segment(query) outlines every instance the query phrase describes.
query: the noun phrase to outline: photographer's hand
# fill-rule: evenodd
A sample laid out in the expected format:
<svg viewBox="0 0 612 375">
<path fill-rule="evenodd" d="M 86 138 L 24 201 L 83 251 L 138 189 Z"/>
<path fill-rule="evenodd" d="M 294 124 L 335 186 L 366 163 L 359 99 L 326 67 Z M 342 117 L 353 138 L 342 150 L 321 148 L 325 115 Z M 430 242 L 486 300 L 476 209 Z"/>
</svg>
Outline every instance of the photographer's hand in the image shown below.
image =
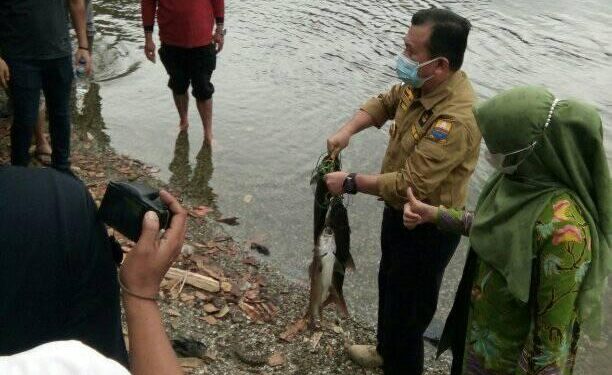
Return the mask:
<svg viewBox="0 0 612 375">
<path fill-rule="evenodd" d="M 180 254 L 186 230 L 186 211 L 174 197 L 167 192 L 162 190 L 159 196 L 173 214 L 170 226 L 159 239 L 159 220 L 154 211 L 147 212 L 143 220 L 143 228 L 139 240 L 126 257 L 121 267 L 120 278 L 124 287 L 134 294 L 155 298 L 158 292 L 160 283 L 176 257 Z"/>
<path fill-rule="evenodd" d="M 130 293 L 123 292 L 124 305 L 126 312 L 130 344 L 130 364 L 132 374 L 138 375 L 151 374 L 183 374 L 163 327 L 160 312 L 156 302 L 151 299 L 157 296 L 160 283 L 168 269 L 180 252 L 185 237 L 187 212 L 174 197 L 165 191 L 161 191 L 160 196 L 163 202 L 168 205 L 173 215 L 170 226 L 159 240 L 159 221 L 155 212 L 147 212 L 143 221 L 143 230 L 137 243 L 127 256 L 120 270 L 120 279 L 123 285 Z"/>
</svg>

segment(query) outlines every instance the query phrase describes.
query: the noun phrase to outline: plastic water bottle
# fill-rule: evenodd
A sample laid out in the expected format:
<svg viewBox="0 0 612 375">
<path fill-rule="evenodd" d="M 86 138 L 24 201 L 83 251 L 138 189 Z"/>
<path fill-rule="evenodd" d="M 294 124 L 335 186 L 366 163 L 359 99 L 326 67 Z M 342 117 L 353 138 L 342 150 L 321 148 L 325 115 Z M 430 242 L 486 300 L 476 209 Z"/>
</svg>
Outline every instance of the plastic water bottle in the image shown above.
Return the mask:
<svg viewBox="0 0 612 375">
<path fill-rule="evenodd" d="M 75 69 L 75 74 L 77 78 L 77 79 L 81 79 L 85 78 L 86 74 L 86 62 L 84 59 L 80 59 Z"/>
<path fill-rule="evenodd" d="M 76 108 L 79 113 L 82 113 L 83 107 L 83 103 L 85 95 L 88 92 L 90 83 L 88 78 L 86 75 L 86 62 L 84 59 L 80 59 L 75 69 L 75 102 Z"/>
</svg>

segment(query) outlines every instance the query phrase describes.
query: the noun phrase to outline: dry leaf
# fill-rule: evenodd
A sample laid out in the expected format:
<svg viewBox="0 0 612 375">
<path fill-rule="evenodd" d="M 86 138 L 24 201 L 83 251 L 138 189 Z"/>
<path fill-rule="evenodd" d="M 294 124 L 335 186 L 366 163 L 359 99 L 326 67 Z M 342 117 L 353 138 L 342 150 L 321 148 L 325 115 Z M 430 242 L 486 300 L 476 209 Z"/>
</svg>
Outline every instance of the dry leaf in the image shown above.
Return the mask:
<svg viewBox="0 0 612 375">
<path fill-rule="evenodd" d="M 212 296 L 202 292 L 198 291 L 195 292 L 195 297 L 196 297 L 201 300 L 206 301 L 208 301 L 212 299 Z"/>
<path fill-rule="evenodd" d="M 252 257 L 247 257 L 242 260 L 242 262 L 245 264 L 255 266 L 255 267 L 258 266 L 258 263 L 256 259 Z"/>
<path fill-rule="evenodd" d="M 255 300 L 258 298 L 259 294 L 259 290 L 257 289 L 251 289 L 253 290 L 249 290 L 245 293 L 245 297 L 250 300 Z"/>
<path fill-rule="evenodd" d="M 205 312 L 209 314 L 212 313 L 217 312 L 220 310 L 213 304 L 210 303 L 205 305 L 204 306 L 203 308 Z"/>
<path fill-rule="evenodd" d="M 273 354 L 269 357 L 267 362 L 269 366 L 274 367 L 280 366 L 284 364 L 285 362 L 284 356 L 280 352 L 279 354 L 278 352 Z"/>
<path fill-rule="evenodd" d="M 307 325 L 306 319 L 302 318 L 296 321 L 292 324 L 281 334 L 280 334 L 279 338 L 287 342 L 291 342 L 298 334 L 306 329 Z"/>
<path fill-rule="evenodd" d="M 188 294 L 181 294 L 180 299 L 183 302 L 185 302 L 193 300 L 196 298 L 194 295 Z"/>
<path fill-rule="evenodd" d="M 234 226 L 239 225 L 237 217 L 229 217 L 225 218 L 221 218 L 216 220 L 218 222 L 232 226 Z"/>
<path fill-rule="evenodd" d="M 216 315 L 215 313 L 215 317 L 220 318 L 222 318 L 229 313 L 230 310 L 228 306 L 226 304 Z"/>
<path fill-rule="evenodd" d="M 200 318 L 209 324 L 211 325 L 215 325 L 217 324 L 217 320 L 214 316 L 210 315 L 202 318 Z"/>
<path fill-rule="evenodd" d="M 249 246 L 251 250 L 254 250 L 263 255 L 270 255 L 270 251 L 269 248 L 259 243 L 251 241 Z"/>
<path fill-rule="evenodd" d="M 261 317 L 257 309 L 253 306 L 243 301 L 239 301 L 239 307 L 240 307 L 242 311 L 246 313 L 248 318 L 252 320 L 257 321 L 261 320 Z"/>
<path fill-rule="evenodd" d="M 320 331 L 314 333 L 310 340 L 311 342 L 311 350 L 316 350 L 316 348 L 318 345 L 322 337 L 323 333 L 324 332 Z"/>
<path fill-rule="evenodd" d="M 177 357 L 178 361 L 181 367 L 192 368 L 196 368 L 202 366 L 204 362 L 202 359 L 194 357 Z"/>
</svg>

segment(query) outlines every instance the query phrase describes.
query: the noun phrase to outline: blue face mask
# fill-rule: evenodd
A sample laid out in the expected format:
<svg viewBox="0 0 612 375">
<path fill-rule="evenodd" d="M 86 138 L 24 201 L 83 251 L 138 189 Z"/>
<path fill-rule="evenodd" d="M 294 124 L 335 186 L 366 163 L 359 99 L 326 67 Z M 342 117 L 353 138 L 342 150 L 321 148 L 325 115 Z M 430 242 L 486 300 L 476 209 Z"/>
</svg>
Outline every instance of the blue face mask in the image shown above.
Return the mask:
<svg viewBox="0 0 612 375">
<path fill-rule="evenodd" d="M 427 61 L 420 64 L 402 54 L 398 54 L 396 62 L 396 70 L 398 77 L 405 83 L 415 88 L 420 88 L 427 81 L 433 77 L 433 75 L 429 77 L 425 78 L 421 78 L 418 74 L 419 69 L 424 66 L 440 58 L 439 57 Z"/>
</svg>

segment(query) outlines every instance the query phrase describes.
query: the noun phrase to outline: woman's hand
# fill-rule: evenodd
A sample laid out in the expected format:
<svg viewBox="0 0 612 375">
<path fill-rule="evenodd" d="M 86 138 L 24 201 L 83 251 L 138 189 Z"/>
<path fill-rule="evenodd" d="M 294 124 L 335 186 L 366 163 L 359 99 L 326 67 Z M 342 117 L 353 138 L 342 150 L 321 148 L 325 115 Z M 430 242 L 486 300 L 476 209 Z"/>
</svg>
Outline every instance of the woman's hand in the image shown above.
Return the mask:
<svg viewBox="0 0 612 375">
<path fill-rule="evenodd" d="M 425 203 L 417 199 L 412 192 L 410 186 L 407 191 L 408 202 L 404 204 L 403 222 L 407 229 L 414 229 L 417 225 L 434 221 L 437 215 L 438 208 Z"/>
</svg>

